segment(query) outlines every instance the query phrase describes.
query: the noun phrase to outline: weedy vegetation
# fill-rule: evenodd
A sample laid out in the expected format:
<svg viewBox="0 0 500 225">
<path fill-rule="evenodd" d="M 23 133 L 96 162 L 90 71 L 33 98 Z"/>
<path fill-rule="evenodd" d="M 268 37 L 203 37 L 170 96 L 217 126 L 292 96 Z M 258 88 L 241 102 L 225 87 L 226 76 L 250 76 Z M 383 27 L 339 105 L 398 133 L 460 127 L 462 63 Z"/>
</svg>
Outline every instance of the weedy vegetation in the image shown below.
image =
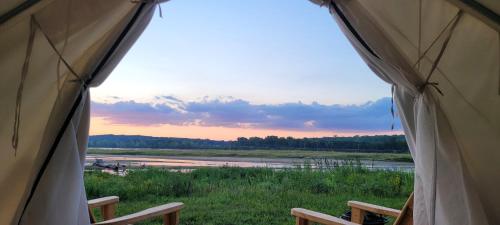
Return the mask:
<svg viewBox="0 0 500 225">
<path fill-rule="evenodd" d="M 397 171 L 370 170 L 357 165 L 325 165 L 315 169 L 309 167 L 286 169 L 221 167 L 223 168 L 202 168 L 187 172 L 178 172 L 165 169 L 151 168 L 130 170 L 126 176 L 118 176 L 96 171 L 86 171 L 85 176 L 85 182 L 88 199 L 114 195 L 120 196 L 120 203 L 117 210 L 117 215 L 124 215 L 169 202 L 185 202 L 185 207 L 181 213 L 180 223 L 184 225 L 232 225 L 255 224 L 294 224 L 294 219 L 290 214 L 290 209 L 296 207 L 306 208 L 337 216 L 343 214 L 348 208 L 346 204 L 347 200 L 357 200 L 397 208 L 401 208 L 413 189 L 413 177 L 412 173 Z M 153 220 L 140 224 L 161 224 L 161 220 Z"/>
</svg>

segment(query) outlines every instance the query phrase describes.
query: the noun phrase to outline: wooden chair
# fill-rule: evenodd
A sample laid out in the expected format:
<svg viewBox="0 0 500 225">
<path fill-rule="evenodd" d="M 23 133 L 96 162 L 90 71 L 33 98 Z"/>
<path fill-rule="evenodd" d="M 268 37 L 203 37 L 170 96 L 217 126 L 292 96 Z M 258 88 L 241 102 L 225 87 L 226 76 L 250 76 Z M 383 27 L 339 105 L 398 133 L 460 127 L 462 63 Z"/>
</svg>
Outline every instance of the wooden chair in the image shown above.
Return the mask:
<svg viewBox="0 0 500 225">
<path fill-rule="evenodd" d="M 153 218 L 159 217 L 163 217 L 163 225 L 179 225 L 179 220 L 180 210 L 184 207 L 184 203 L 171 203 L 151 208 L 132 214 L 116 218 L 115 219 L 115 214 L 116 206 L 119 201 L 119 196 L 108 196 L 110 197 L 105 197 L 88 201 L 88 205 L 90 218 L 92 224 L 97 225 L 126 225 L 131 224 Z M 100 208 L 101 214 L 104 221 L 98 222 L 96 220 L 93 211 L 96 208 Z"/>
<path fill-rule="evenodd" d="M 394 209 L 371 204 L 355 201 L 349 201 L 347 205 L 351 207 L 351 221 L 347 221 L 336 217 L 321 213 L 305 209 L 299 208 L 294 208 L 291 210 L 291 214 L 296 217 L 296 225 L 310 225 L 312 222 L 327 225 L 358 225 L 363 224 L 364 216 L 366 212 L 370 212 L 386 216 L 395 217 L 396 219 L 394 225 L 413 225 L 413 192 L 409 198 L 406 202 L 402 210 L 398 210 Z"/>
</svg>

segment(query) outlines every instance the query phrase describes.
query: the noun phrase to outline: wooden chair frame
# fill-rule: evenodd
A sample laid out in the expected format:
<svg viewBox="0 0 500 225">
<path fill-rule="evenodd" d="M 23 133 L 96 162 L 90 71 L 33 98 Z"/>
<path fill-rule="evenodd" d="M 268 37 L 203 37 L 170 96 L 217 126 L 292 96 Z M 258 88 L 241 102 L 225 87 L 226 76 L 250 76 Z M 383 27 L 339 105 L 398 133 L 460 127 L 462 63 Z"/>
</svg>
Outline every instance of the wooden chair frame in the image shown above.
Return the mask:
<svg viewBox="0 0 500 225">
<path fill-rule="evenodd" d="M 116 218 L 115 217 L 116 207 L 119 201 L 119 196 L 111 196 L 105 197 L 88 201 L 89 213 L 92 224 L 97 225 L 126 225 L 135 223 L 141 221 L 158 217 L 163 217 L 163 225 L 178 225 L 179 223 L 180 210 L 184 207 L 184 204 L 176 202 L 158 206 L 151 208 L 132 214 Z M 96 208 L 100 208 L 101 214 L 104 221 L 96 222 L 96 220 L 93 211 Z"/>
<path fill-rule="evenodd" d="M 358 225 L 363 224 L 364 217 L 367 211 L 373 213 L 396 218 L 394 225 L 413 225 L 413 192 L 409 198 L 406 202 L 402 210 L 398 210 L 381 206 L 355 201 L 349 201 L 347 206 L 351 207 L 351 221 L 344 220 L 340 218 L 317 212 L 305 209 L 299 208 L 293 208 L 290 214 L 296 217 L 296 225 L 308 225 L 312 222 L 321 224 L 326 225 Z"/>
</svg>

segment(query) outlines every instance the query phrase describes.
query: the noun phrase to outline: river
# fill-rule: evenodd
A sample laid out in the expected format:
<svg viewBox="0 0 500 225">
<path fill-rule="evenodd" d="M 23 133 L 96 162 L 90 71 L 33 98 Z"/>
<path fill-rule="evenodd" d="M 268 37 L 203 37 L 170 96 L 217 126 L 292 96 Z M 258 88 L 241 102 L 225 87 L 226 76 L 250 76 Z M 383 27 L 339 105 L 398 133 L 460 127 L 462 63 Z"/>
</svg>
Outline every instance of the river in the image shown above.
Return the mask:
<svg viewBox="0 0 500 225">
<path fill-rule="evenodd" d="M 207 157 L 185 156 L 157 156 L 135 155 L 116 155 L 94 154 L 88 154 L 86 160 L 86 166 L 90 166 L 97 161 L 105 165 L 121 165 L 130 168 L 148 166 L 181 169 L 190 169 L 202 167 L 224 167 L 222 166 L 249 168 L 255 167 L 280 168 L 291 168 L 300 167 L 305 165 L 313 168 L 330 167 L 349 163 L 343 160 L 328 159 L 330 160 L 318 159 L 286 158 L 262 158 L 240 157 Z M 409 162 L 402 162 L 361 160 L 360 164 L 365 167 L 372 169 L 411 171 L 414 169 L 414 164 Z"/>
</svg>

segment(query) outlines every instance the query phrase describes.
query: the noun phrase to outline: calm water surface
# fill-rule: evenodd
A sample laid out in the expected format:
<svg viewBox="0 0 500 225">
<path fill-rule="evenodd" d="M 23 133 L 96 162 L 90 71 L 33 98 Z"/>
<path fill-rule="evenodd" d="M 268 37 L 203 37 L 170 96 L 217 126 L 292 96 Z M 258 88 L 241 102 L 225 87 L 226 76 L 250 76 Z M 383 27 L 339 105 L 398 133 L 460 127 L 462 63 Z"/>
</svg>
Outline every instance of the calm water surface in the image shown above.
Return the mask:
<svg viewBox="0 0 500 225">
<path fill-rule="evenodd" d="M 257 158 L 235 157 L 213 157 L 169 156 L 152 156 L 130 155 L 120 155 L 88 154 L 86 160 L 86 165 L 91 166 L 97 159 L 101 164 L 110 165 L 117 165 L 118 163 L 127 167 L 127 168 L 149 166 L 171 168 L 180 168 L 217 167 L 224 167 L 222 166 L 249 168 L 254 167 L 281 168 L 292 168 L 306 165 L 317 169 L 323 165 L 344 164 L 347 162 L 343 160 L 328 159 L 325 164 L 325 160 L 315 159 L 281 158 Z M 415 168 L 413 163 L 405 162 L 376 161 L 361 160 L 361 165 L 368 168 L 376 169 L 395 170 L 411 171 Z"/>
</svg>

